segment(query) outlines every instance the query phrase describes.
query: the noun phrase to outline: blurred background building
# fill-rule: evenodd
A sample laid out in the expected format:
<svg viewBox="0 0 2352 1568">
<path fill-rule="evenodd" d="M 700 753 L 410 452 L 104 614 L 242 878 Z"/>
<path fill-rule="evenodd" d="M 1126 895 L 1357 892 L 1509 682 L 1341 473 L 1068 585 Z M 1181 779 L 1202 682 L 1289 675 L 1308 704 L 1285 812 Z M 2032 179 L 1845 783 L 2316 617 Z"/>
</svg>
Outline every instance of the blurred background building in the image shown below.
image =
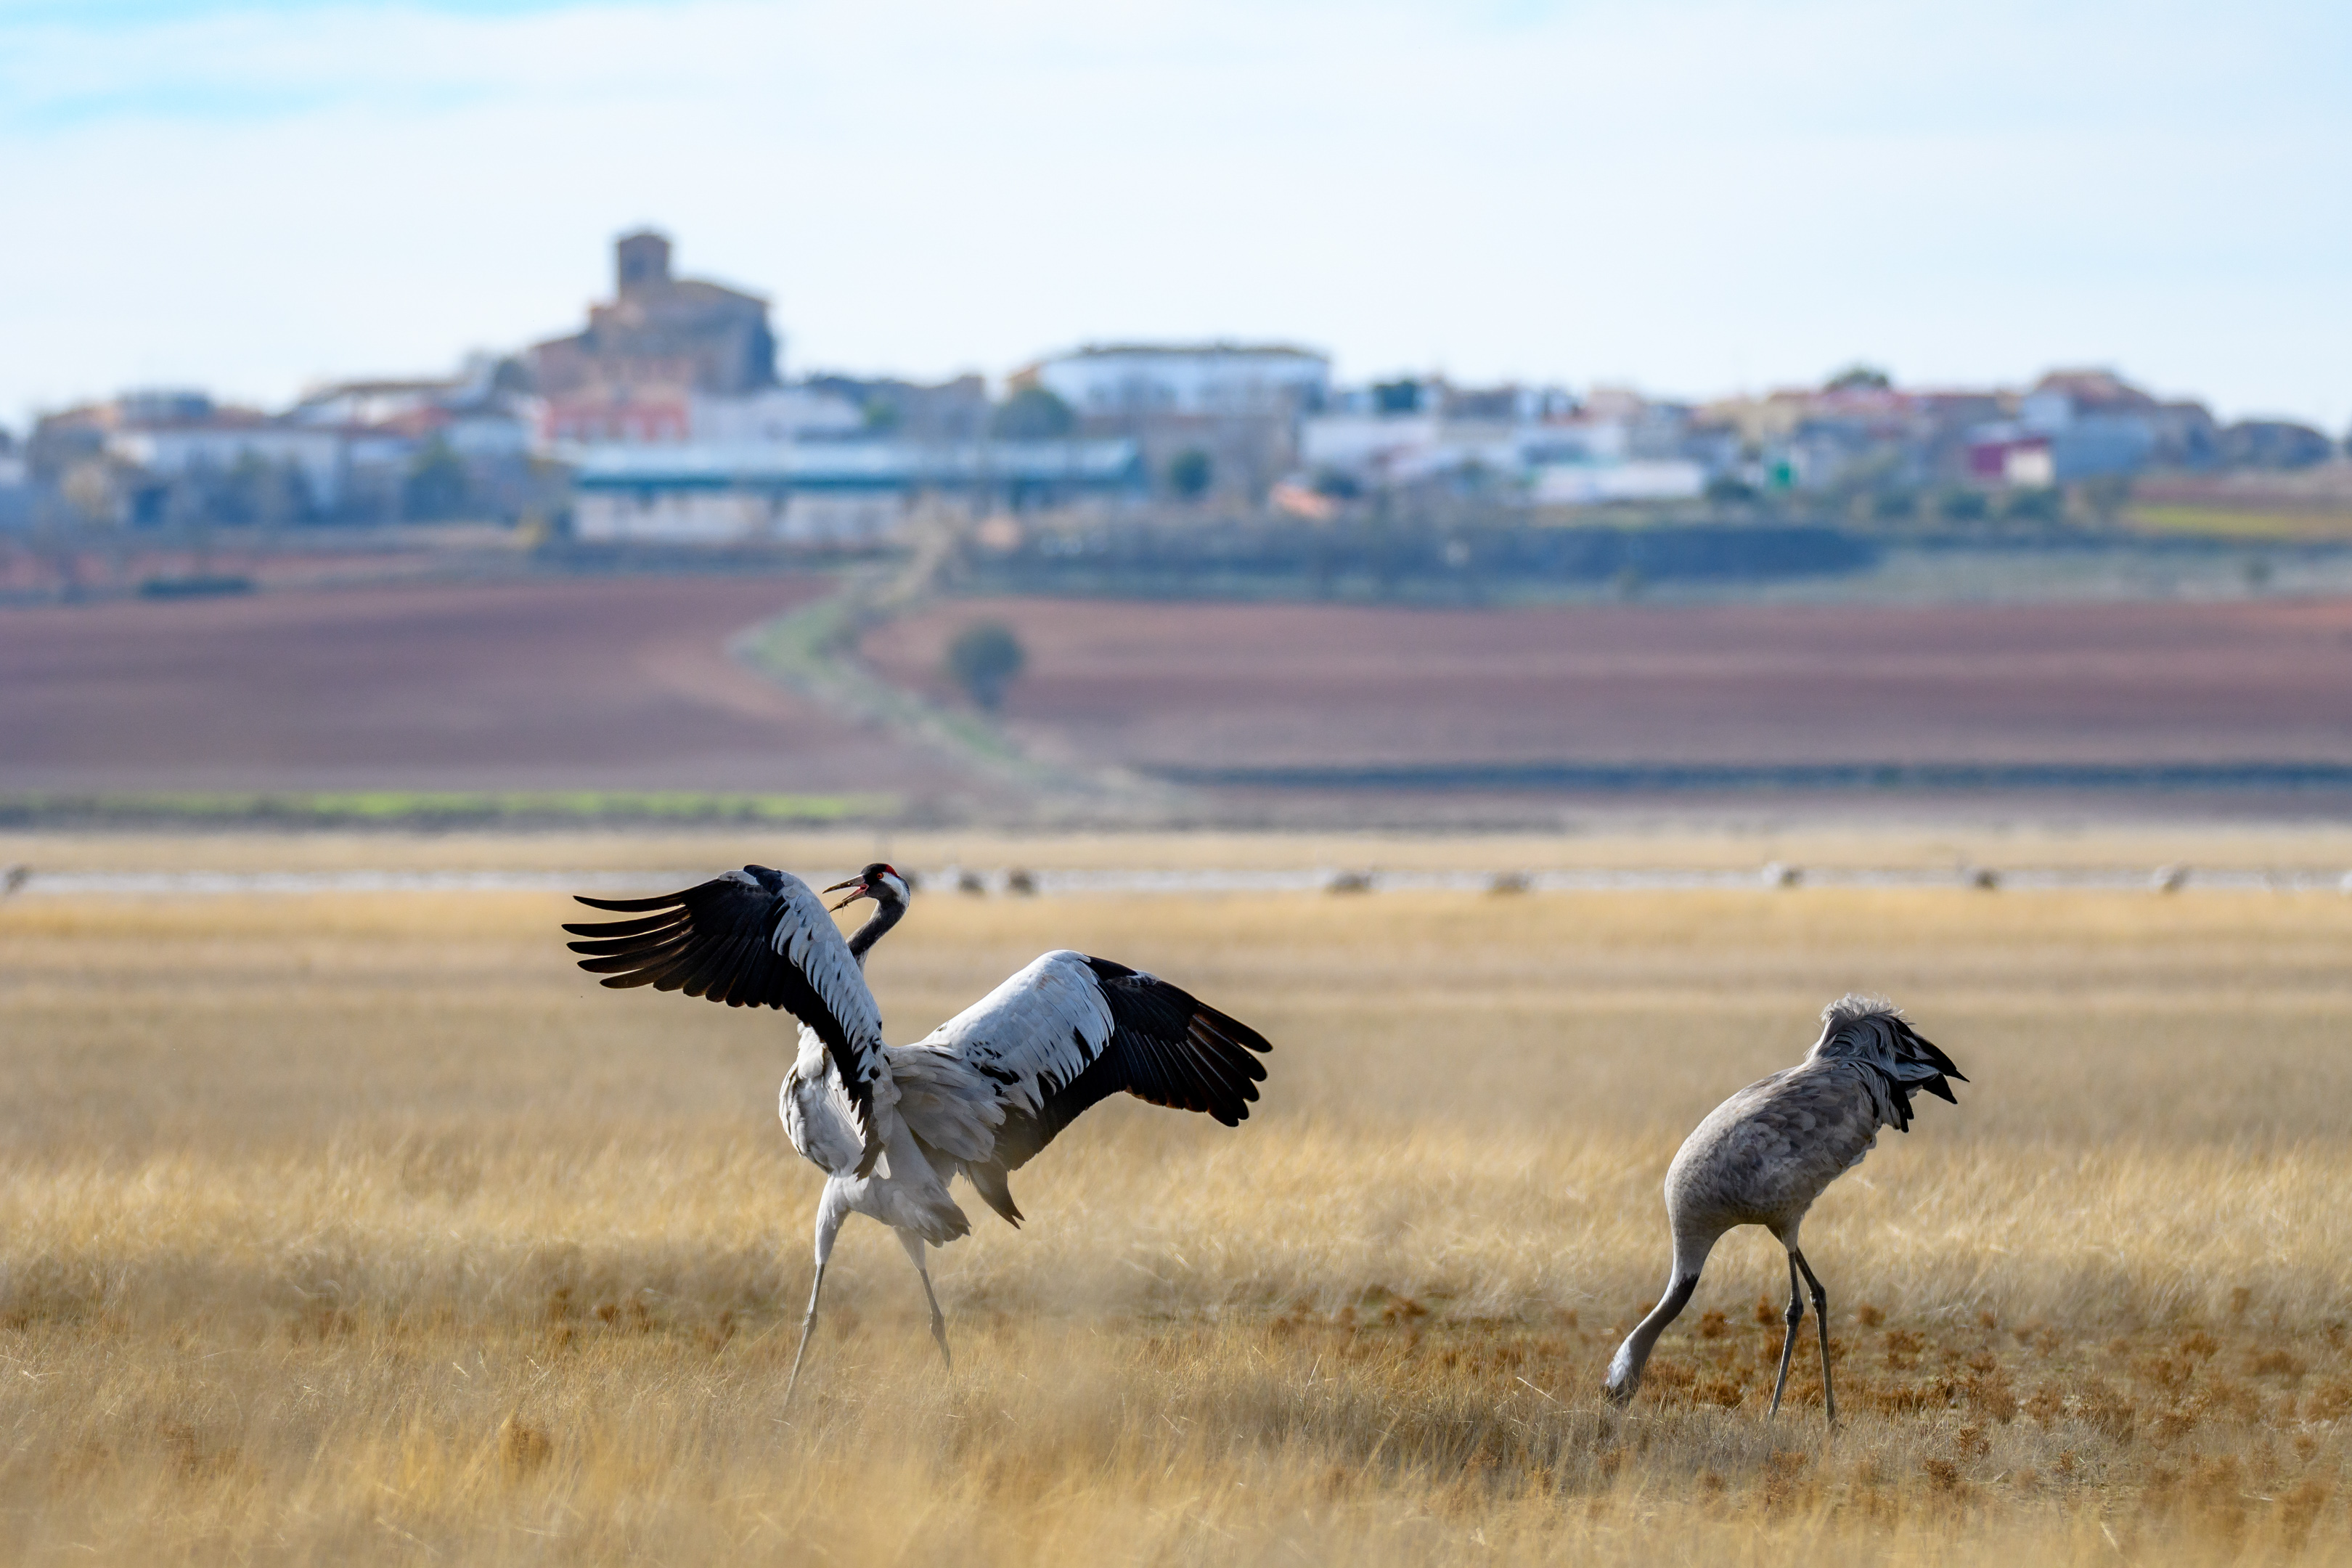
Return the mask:
<svg viewBox="0 0 2352 1568">
<path fill-rule="evenodd" d="M 2352 494 L 2339 445 L 2326 431 L 2273 418 L 2223 425 L 2197 399 L 2159 396 L 2104 368 L 2062 368 L 2020 386 L 1905 388 L 1883 370 L 1857 365 L 1817 385 L 1687 402 L 1614 385 L 1462 384 L 1441 374 L 1404 374 L 1349 384 L 1319 351 L 1278 342 L 1107 342 L 1040 357 L 992 384 L 977 373 L 934 384 L 837 371 L 787 377 L 780 332 L 762 295 L 676 274 L 669 237 L 640 229 L 614 243 L 612 298 L 592 304 L 582 330 L 514 353 L 477 353 L 448 374 L 323 383 L 277 412 L 221 403 L 198 388 L 143 389 L 40 416 L 24 440 L 0 443 L 0 528 L 106 526 L 126 530 L 474 521 L 551 526 L 584 542 L 886 546 L 928 496 L 950 500 L 971 518 L 1087 510 L 1093 531 L 1381 518 L 1404 524 L 1633 516 L 1859 527 L 2112 524 L 2135 498 L 2190 504 L 2225 492 L 2231 506 Z"/>
</svg>

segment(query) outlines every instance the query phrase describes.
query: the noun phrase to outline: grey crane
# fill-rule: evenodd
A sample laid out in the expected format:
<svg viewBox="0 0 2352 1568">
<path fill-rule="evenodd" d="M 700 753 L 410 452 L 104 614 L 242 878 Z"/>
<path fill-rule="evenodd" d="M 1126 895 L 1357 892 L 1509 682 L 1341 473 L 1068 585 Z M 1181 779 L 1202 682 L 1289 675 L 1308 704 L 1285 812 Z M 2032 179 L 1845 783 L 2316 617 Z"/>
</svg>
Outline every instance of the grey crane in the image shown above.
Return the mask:
<svg viewBox="0 0 2352 1568">
<path fill-rule="evenodd" d="M 641 918 L 567 925 L 582 965 L 612 988 L 650 986 L 737 1006 L 775 1006 L 800 1020 L 798 1054 L 780 1089 L 779 1113 L 794 1149 L 826 1173 L 814 1234 L 815 1273 L 785 1401 L 795 1388 L 816 1316 L 824 1272 L 840 1227 L 852 1212 L 892 1227 L 922 1279 L 935 1341 L 951 1368 L 944 1321 L 928 1271 L 925 1249 L 969 1234 L 970 1224 L 948 1187 L 961 1173 L 993 1211 L 1017 1228 L 1023 1217 L 1006 1179 L 1088 1107 L 1121 1090 L 1155 1104 L 1206 1113 L 1228 1127 L 1245 1119 L 1265 1071 L 1255 1057 L 1272 1049 L 1262 1035 L 1165 981 L 1119 963 L 1063 949 L 1045 953 L 915 1046 L 889 1047 L 862 965 L 876 943 L 908 913 L 909 885 L 890 865 L 879 861 L 824 891 L 847 893 L 832 909 L 873 900 L 875 913 L 845 942 L 823 901 L 796 876 L 753 865 L 679 892 L 645 900 L 579 899 L 578 902 Z"/>
<path fill-rule="evenodd" d="M 1849 994 L 1824 1009 L 1822 1032 L 1802 1063 L 1751 1084 L 1717 1107 L 1686 1139 L 1670 1164 L 1664 1189 L 1674 1246 L 1667 1291 L 1622 1343 L 1609 1369 L 1607 1394 L 1621 1406 L 1632 1399 L 1656 1340 L 1692 1298 L 1707 1256 L 1726 1231 L 1747 1223 L 1764 1226 L 1787 1248 L 1791 1289 L 1771 1416 L 1780 1408 L 1809 1286 L 1819 1328 L 1826 1416 L 1835 1422 L 1825 1291 L 1800 1249 L 1799 1226 L 1812 1203 L 1835 1178 L 1862 1163 L 1884 1125 L 1908 1132 L 1912 1098 L 1920 1089 L 1957 1105 L 1948 1080 L 1968 1081 L 1951 1060 L 1885 999 Z"/>
</svg>

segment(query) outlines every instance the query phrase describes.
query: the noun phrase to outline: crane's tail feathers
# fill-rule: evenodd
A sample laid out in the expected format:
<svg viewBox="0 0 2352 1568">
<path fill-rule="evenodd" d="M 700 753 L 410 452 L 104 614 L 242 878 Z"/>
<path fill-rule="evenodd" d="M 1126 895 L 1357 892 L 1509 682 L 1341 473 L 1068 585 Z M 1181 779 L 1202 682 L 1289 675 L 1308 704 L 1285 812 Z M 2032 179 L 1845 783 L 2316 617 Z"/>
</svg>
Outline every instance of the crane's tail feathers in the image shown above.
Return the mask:
<svg viewBox="0 0 2352 1568">
<path fill-rule="evenodd" d="M 1004 1167 L 992 1162 L 967 1162 L 962 1164 L 963 1172 L 976 1191 L 990 1208 L 1015 1228 L 1019 1228 L 1024 1216 L 1010 1193 L 1008 1174 Z"/>
<path fill-rule="evenodd" d="M 971 1233 L 970 1220 L 941 1187 L 912 1215 L 913 1223 L 905 1226 L 935 1247 L 943 1247 Z"/>
</svg>

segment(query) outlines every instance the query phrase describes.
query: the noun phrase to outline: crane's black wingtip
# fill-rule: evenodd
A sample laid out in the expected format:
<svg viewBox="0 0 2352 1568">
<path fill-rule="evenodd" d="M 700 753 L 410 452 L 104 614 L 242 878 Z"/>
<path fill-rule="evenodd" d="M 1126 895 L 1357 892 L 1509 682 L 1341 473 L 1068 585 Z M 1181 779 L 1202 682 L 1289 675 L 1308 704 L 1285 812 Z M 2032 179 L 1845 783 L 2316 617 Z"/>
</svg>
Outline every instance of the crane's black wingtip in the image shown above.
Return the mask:
<svg viewBox="0 0 2352 1568">
<path fill-rule="evenodd" d="M 1188 997 L 1194 1004 L 1196 1025 L 1204 1026 L 1213 1034 L 1222 1036 L 1226 1041 L 1259 1054 L 1270 1054 L 1274 1047 L 1260 1032 L 1228 1014 Z"/>
<path fill-rule="evenodd" d="M 574 895 L 575 901 L 591 908 L 619 912 L 639 912 L 676 908 L 682 902 L 682 895 L 674 893 L 650 898 L 628 900 L 602 899 L 586 895 Z"/>
</svg>

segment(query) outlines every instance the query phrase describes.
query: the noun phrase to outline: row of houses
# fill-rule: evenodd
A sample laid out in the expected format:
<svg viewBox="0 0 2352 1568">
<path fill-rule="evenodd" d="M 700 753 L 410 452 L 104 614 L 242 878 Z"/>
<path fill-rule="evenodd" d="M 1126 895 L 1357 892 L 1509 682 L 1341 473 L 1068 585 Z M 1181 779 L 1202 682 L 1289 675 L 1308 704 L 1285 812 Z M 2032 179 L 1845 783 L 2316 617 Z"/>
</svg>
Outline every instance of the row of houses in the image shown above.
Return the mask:
<svg viewBox="0 0 2352 1568">
<path fill-rule="evenodd" d="M 199 390 L 145 390 L 47 416 L 36 425 L 18 457 L 20 482 L 33 492 L 22 521 L 38 521 L 44 501 L 53 521 L 131 528 L 216 524 L 272 526 L 329 521 L 391 521 L 464 516 L 517 516 L 550 497 L 554 479 L 538 456 L 526 402 L 511 384 L 500 384 L 500 363 L 484 356 L 450 378 L 349 383 L 320 387 L 277 415 L 217 402 Z"/>
<path fill-rule="evenodd" d="M 1265 508 L 1316 518 L 1438 489 L 1476 495 L 1488 504 L 1543 509 L 1763 495 L 2039 489 L 2151 471 L 2308 466 L 2336 455 L 2326 435 L 2284 421 L 2221 426 L 2200 404 L 2160 399 L 2105 371 L 2055 371 L 2026 389 L 1906 389 L 1862 369 L 1819 386 L 1696 404 L 1649 398 L 1625 388 L 1457 384 L 1437 374 L 1339 385 L 1327 355 L 1292 344 L 1230 342 L 1091 344 L 1015 370 L 995 393 L 975 374 L 935 384 L 832 374 L 786 380 L 767 300 L 724 285 L 676 276 L 667 238 L 639 231 L 615 243 L 613 298 L 592 305 L 581 330 L 509 355 L 477 355 L 449 377 L 326 384 L 277 414 L 215 404 L 200 392 L 141 392 L 44 417 L 20 449 L 0 433 L 0 527 L 39 516 L 124 525 L 402 521 L 455 516 L 562 519 L 584 541 L 850 545 L 889 537 L 925 497 L 948 497 L 978 512 L 1166 500 L 1233 512 Z"/>
</svg>

